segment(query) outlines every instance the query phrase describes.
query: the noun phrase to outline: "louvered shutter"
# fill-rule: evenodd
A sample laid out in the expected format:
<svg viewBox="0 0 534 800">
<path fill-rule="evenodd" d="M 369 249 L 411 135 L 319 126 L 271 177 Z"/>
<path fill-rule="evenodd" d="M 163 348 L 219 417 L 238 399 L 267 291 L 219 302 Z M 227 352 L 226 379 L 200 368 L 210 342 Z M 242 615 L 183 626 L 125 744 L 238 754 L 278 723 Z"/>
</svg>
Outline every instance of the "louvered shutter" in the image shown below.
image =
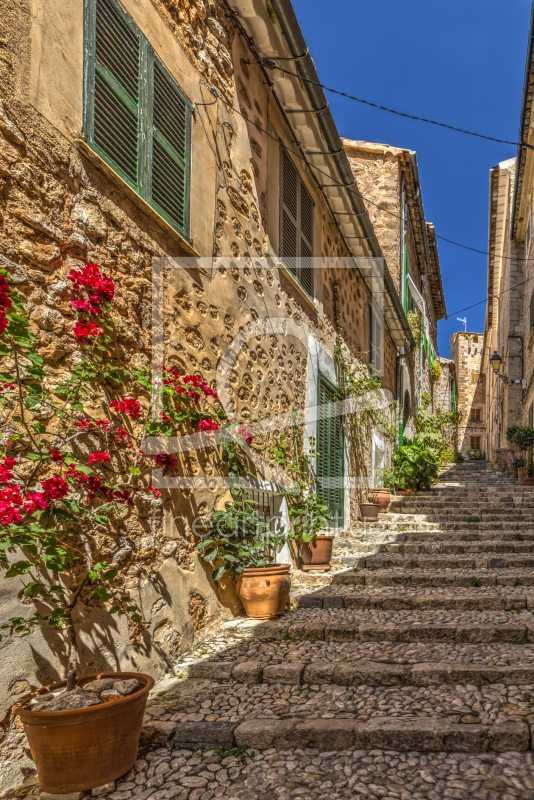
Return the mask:
<svg viewBox="0 0 534 800">
<path fill-rule="evenodd" d="M 285 266 L 297 276 L 298 236 L 298 173 L 293 163 L 285 150 L 282 150 L 282 213 L 281 236 L 281 254 Z"/>
<path fill-rule="evenodd" d="M 94 103 L 91 122 L 92 143 L 99 152 L 124 179 L 138 191 L 139 185 L 138 146 L 139 142 L 139 109 L 140 33 L 114 3 L 104 0 L 96 2 L 96 16 L 94 30 Z"/>
<path fill-rule="evenodd" d="M 331 525 L 338 526 L 343 525 L 343 438 L 342 421 L 340 416 L 334 416 L 335 406 L 335 397 L 333 389 L 320 377 L 319 388 L 319 416 L 317 428 L 317 448 L 318 454 L 316 467 L 317 483 L 317 494 L 327 505 L 332 517 Z"/>
<path fill-rule="evenodd" d="M 284 264 L 297 278 L 308 295 L 313 296 L 313 271 L 312 267 L 313 243 L 313 201 L 296 168 L 286 150 L 282 147 L 281 154 L 282 165 L 281 170 L 281 214 L 280 237 L 280 255 Z"/>
<path fill-rule="evenodd" d="M 185 233 L 189 230 L 189 183 L 190 123 L 191 105 L 174 80 L 170 77 L 158 58 L 154 57 L 153 133 L 153 142 L 151 180 L 151 196 L 152 204 L 161 215 Z"/>
<path fill-rule="evenodd" d="M 530 308 L 530 329 L 534 328 L 534 289 L 531 295 Z"/>
</svg>

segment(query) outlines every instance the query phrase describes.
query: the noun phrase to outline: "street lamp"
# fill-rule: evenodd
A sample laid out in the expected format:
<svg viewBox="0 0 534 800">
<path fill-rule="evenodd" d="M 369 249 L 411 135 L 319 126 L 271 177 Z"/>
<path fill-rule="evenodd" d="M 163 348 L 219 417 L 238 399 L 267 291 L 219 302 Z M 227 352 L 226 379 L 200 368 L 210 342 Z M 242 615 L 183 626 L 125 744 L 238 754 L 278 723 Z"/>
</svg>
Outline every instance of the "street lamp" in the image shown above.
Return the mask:
<svg viewBox="0 0 534 800">
<path fill-rule="evenodd" d="M 501 357 L 497 352 L 498 351 L 494 351 L 494 352 L 490 359 L 490 362 L 493 369 L 496 374 L 499 374 L 500 367 L 502 362 L 502 358 Z"/>
</svg>

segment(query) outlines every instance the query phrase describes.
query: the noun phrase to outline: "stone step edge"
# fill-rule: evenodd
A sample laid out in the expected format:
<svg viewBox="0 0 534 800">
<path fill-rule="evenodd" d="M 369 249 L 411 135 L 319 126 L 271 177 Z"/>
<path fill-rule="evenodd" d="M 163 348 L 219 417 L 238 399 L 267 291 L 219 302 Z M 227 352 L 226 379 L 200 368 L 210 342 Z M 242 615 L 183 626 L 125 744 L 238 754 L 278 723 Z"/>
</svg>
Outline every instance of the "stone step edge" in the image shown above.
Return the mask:
<svg viewBox="0 0 534 800">
<path fill-rule="evenodd" d="M 482 664 L 442 662 L 426 662 L 414 665 L 379 662 L 364 660 L 357 662 L 334 662 L 326 660 L 316 660 L 309 663 L 292 661 L 263 665 L 260 658 L 239 663 L 229 662 L 204 662 L 176 665 L 175 671 L 186 678 L 216 681 L 231 681 L 251 685 L 259 684 L 310 685 L 334 684 L 341 686 L 413 686 L 417 687 L 447 684 L 467 684 L 482 686 L 490 684 L 519 685 L 534 685 L 534 663 L 530 666 L 493 666 Z"/>
<path fill-rule="evenodd" d="M 145 744 L 157 738 L 159 744 L 168 743 L 175 747 L 189 749 L 245 747 L 261 750 L 273 748 L 284 750 L 304 748 L 314 748 L 321 751 L 346 750 L 392 750 L 424 752 L 524 752 L 533 749 L 529 725 L 522 721 L 507 721 L 488 726 L 480 724 L 461 724 L 454 718 L 413 715 L 409 717 L 373 717 L 365 721 L 351 718 L 314 719 L 298 718 L 279 719 L 275 718 L 256 718 L 242 722 L 193 722 L 179 723 L 155 721 L 144 726 L 141 742 Z"/>
<path fill-rule="evenodd" d="M 513 624 L 487 625 L 476 623 L 469 624 L 447 623 L 408 623 L 404 624 L 394 623 L 383 624 L 356 622 L 336 623 L 314 622 L 310 620 L 291 623 L 269 621 L 261 624 L 251 630 L 252 637 L 257 638 L 284 639 L 288 640 L 348 642 L 362 641 L 413 642 L 439 642 L 485 644 L 496 642 L 514 644 L 527 643 L 528 633 L 526 624 Z"/>
<path fill-rule="evenodd" d="M 493 596 L 472 594 L 460 595 L 439 595 L 425 594 L 410 596 L 390 594 L 386 595 L 376 594 L 353 593 L 348 595 L 324 594 L 304 594 L 299 596 L 299 605 L 304 608 L 335 608 L 358 609 L 395 610 L 428 610 L 437 609 L 466 611 L 477 610 L 490 610 L 499 611 L 528 609 L 534 611 L 534 593 L 530 594 L 509 596 L 498 594 Z"/>
<path fill-rule="evenodd" d="M 459 570 L 455 572 L 443 572 L 436 570 L 420 568 L 409 573 L 399 569 L 377 569 L 360 574 L 359 569 L 365 569 L 364 558 L 351 557 L 350 563 L 348 559 L 342 559 L 343 563 L 353 565 L 354 573 L 337 572 L 332 577 L 332 585 L 370 586 L 377 585 L 396 585 L 400 583 L 404 586 L 426 586 L 431 587 L 446 586 L 471 587 L 473 578 L 480 581 L 480 587 L 485 588 L 495 586 L 534 585 L 534 574 L 524 575 L 519 574 L 517 569 L 499 569 L 497 574 L 489 575 L 477 571 Z"/>
</svg>

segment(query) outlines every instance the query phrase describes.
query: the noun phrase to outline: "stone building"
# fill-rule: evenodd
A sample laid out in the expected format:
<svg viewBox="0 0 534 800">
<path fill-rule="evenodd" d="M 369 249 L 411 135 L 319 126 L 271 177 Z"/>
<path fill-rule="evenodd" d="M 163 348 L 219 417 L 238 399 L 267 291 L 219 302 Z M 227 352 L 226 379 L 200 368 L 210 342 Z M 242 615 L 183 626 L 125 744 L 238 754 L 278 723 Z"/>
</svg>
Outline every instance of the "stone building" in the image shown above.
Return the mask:
<svg viewBox="0 0 534 800">
<path fill-rule="evenodd" d="M 484 339 L 484 349 L 488 430 L 488 454 L 501 468 L 508 469 L 513 450 L 506 438 L 506 430 L 513 425 L 534 425 L 534 353 L 532 343 L 532 331 L 534 327 L 534 254 L 533 243 L 534 217 L 533 201 L 534 183 L 534 161 L 531 150 L 520 146 L 516 158 L 498 164 L 490 170 L 487 305 Z M 518 139 L 530 145 L 534 144 L 532 125 L 534 69 L 533 39 L 534 35 L 534 16 L 533 12 L 529 37 Z M 500 356 L 501 362 L 498 372 L 491 367 L 491 358 L 495 353 Z"/>
<path fill-rule="evenodd" d="M 398 364 L 416 347 L 405 312 L 411 296 L 424 313 L 428 354 L 435 353 L 435 321 L 445 313 L 435 241 L 422 213 L 414 164 L 405 166 L 407 187 L 394 195 L 410 219 L 409 243 L 395 258 L 366 210 L 321 89 L 269 68 L 262 59 L 295 59 L 295 70 L 317 81 L 317 75 L 288 0 L 259 5 L 249 0 L 186 0 L 178 6 L 170 0 L 89 0 L 84 4 L 63 0 L 0 0 L 2 35 L 0 123 L 0 264 L 23 295 L 46 367 L 50 392 L 66 379 L 79 360 L 66 275 L 86 260 L 100 265 L 117 285 L 114 320 L 117 354 L 134 369 L 148 369 L 159 362 L 226 387 L 228 413 L 244 422 L 298 408 L 304 412 L 306 442 L 318 435 L 317 398 L 329 407 L 336 390 L 335 344 L 340 342 L 350 365 L 369 364 L 381 375 L 384 398 L 404 400 L 405 423 L 412 417 L 412 399 L 421 389 L 411 365 L 400 379 Z M 160 677 L 177 654 L 190 647 L 197 633 L 240 608 L 231 582 L 215 584 L 196 550 L 195 520 L 223 506 L 229 490 L 217 483 L 213 453 L 199 449 L 183 458 L 183 477 L 203 479 L 203 487 L 164 491 L 164 520 L 148 512 L 144 518 L 128 518 L 117 550 L 102 544 L 104 557 L 119 560 L 147 621 L 141 645 L 130 640 L 127 624 L 91 607 L 80 621 L 80 641 L 85 670 L 140 669 Z M 21 681 L 40 685 L 60 678 L 66 657 L 56 635 L 46 631 L 22 637 L 3 635 L 0 702 L 5 709 L 20 691 Z M 330 459 L 316 464 L 318 485 L 340 526 L 349 526 L 358 514 L 357 496 L 351 485 L 350 443 L 340 437 Z M 281 488 L 261 474 L 263 440 L 259 435 L 247 452 L 259 475 L 249 485 L 283 516 L 288 514 Z M 3 618 L 20 613 L 15 579 L 0 586 Z M 1 426 L 10 431 L 9 404 L 2 409 Z M 98 639 L 89 634 L 88 619 L 98 622 Z M 225 359 L 230 344 L 238 355 L 229 367 Z M 371 456 L 369 481 L 378 458 Z"/>
<path fill-rule="evenodd" d="M 461 414 L 461 418 L 458 428 L 458 451 L 467 456 L 480 455 L 486 452 L 486 377 L 482 371 L 484 361 L 483 357 L 484 347 L 483 343 L 484 337 L 482 333 L 458 332 L 451 337 L 451 358 L 454 362 L 457 385 L 458 400 L 457 409 Z"/>
<path fill-rule="evenodd" d="M 413 414 L 421 400 L 422 393 L 433 394 L 433 384 L 430 371 L 431 362 L 438 358 L 437 321 L 447 318 L 438 251 L 434 226 L 425 219 L 416 155 L 413 151 L 387 145 L 344 139 L 343 144 L 386 261 L 404 310 L 420 329 L 414 358 L 402 358 L 399 374 L 399 395 L 403 408 L 403 426 L 407 437 L 413 436 Z"/>
</svg>

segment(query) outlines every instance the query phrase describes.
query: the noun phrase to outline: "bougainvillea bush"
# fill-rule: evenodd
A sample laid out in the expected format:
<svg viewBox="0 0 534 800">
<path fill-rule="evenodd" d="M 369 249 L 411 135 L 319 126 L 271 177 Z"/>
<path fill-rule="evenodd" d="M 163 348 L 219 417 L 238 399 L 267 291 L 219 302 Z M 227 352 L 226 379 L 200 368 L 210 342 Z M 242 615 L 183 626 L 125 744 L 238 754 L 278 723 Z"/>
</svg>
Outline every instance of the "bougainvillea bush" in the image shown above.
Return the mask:
<svg viewBox="0 0 534 800">
<path fill-rule="evenodd" d="M 126 588 L 120 565 L 103 557 L 98 541 L 107 537 L 109 553 L 119 541 L 119 521 L 149 504 L 153 509 L 162 503 L 160 490 L 150 484 L 151 468 L 162 469 L 165 476 L 177 468 L 178 459 L 164 450 L 148 457 L 141 448 L 144 436 L 170 437 L 183 433 L 202 432 L 208 439 L 217 434 L 227 472 L 238 475 L 247 469 L 241 446 L 253 438 L 249 428 L 227 419 L 213 388 L 199 375 L 181 375 L 174 369 L 161 367 L 155 379 L 157 393 L 148 372 L 130 370 L 121 358 L 115 339 L 111 314 L 115 291 L 114 283 L 97 265 L 87 264 L 69 273 L 73 307 L 77 317 L 70 331 L 78 346 L 78 361 L 65 383 L 50 392 L 42 358 L 35 351 L 36 338 L 24 310 L 23 301 L 9 281 L 9 276 L 0 271 L 0 401 L 6 422 L 0 442 L 0 556 L 7 578 L 18 577 L 23 580 L 21 615 L 2 625 L 19 633 L 45 624 L 65 632 L 68 648 L 67 688 L 74 688 L 78 661 L 74 613 L 78 603 L 102 604 L 110 614 L 126 615 L 134 626 L 144 626 L 142 615 Z"/>
</svg>

